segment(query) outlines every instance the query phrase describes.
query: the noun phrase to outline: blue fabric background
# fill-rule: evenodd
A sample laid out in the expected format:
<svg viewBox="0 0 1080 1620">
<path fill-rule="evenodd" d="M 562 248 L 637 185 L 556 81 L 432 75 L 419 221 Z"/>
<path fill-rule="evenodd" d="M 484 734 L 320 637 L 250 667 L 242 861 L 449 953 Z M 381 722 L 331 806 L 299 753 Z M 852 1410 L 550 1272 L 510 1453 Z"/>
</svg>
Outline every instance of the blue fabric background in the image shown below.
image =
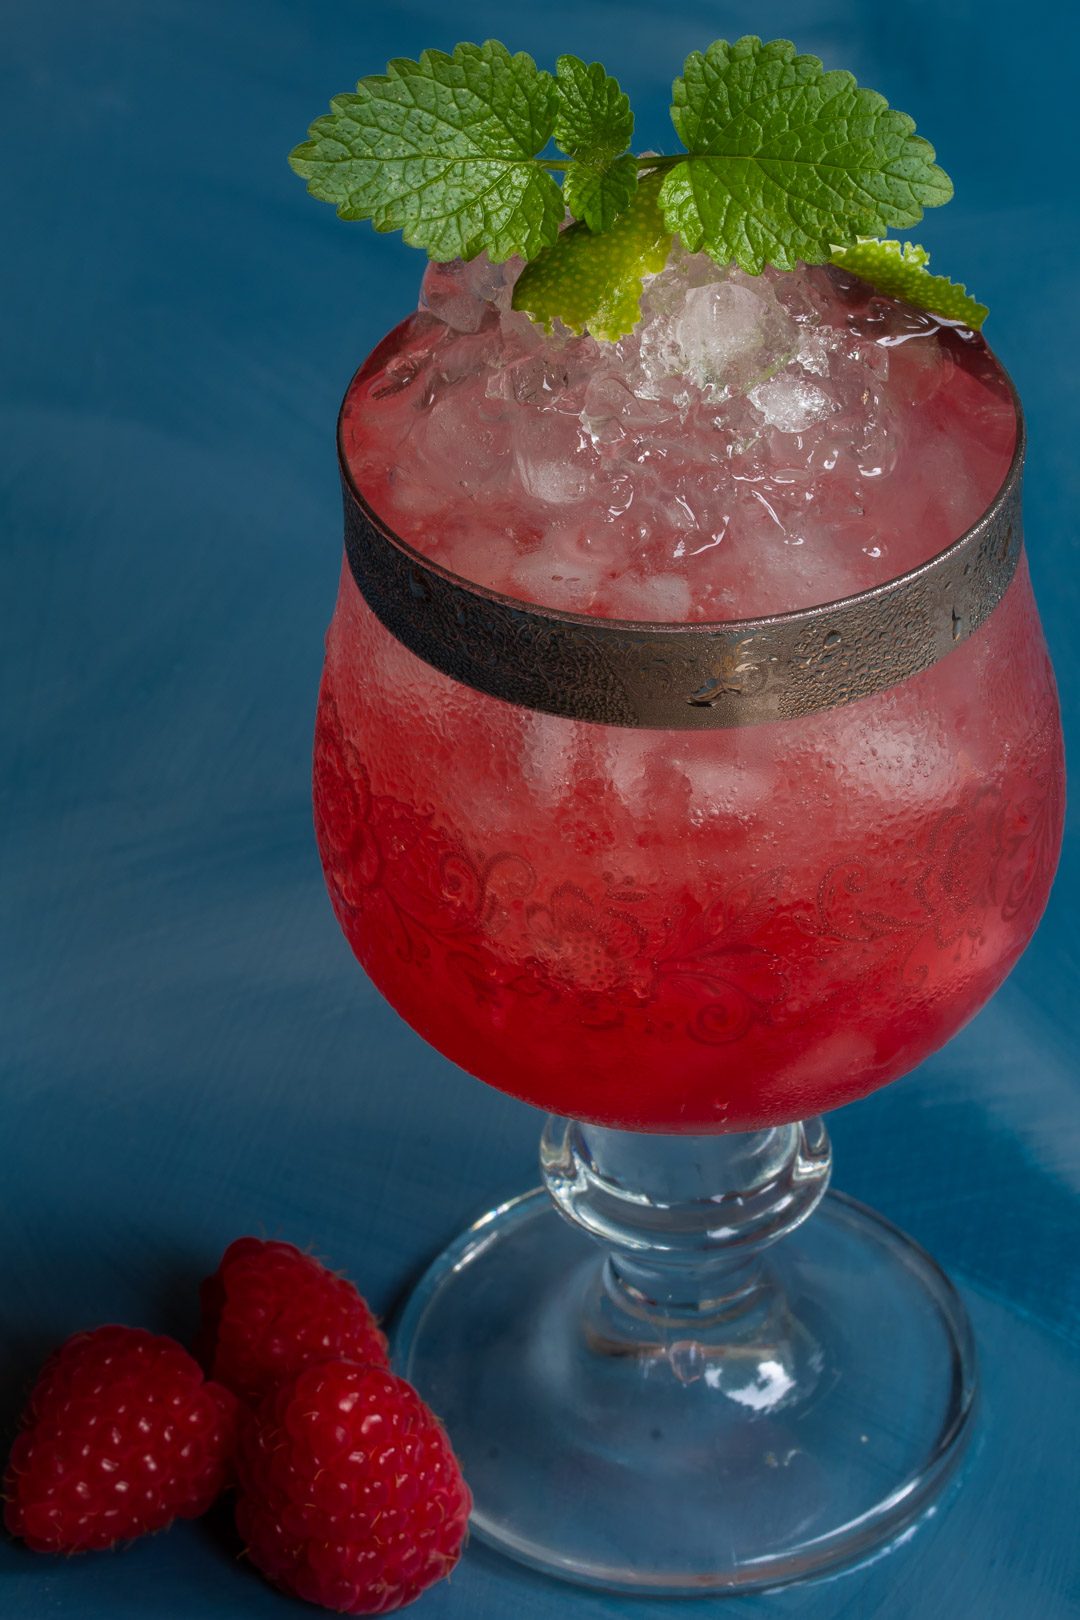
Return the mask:
<svg viewBox="0 0 1080 1620">
<path fill-rule="evenodd" d="M 309 748 L 323 632 L 333 601 L 341 535 L 332 436 L 338 397 L 358 360 L 415 299 L 417 255 L 309 200 L 283 158 L 330 95 L 393 56 L 493 33 L 549 62 L 560 49 L 604 58 L 633 95 L 641 146 L 667 144 L 667 85 L 685 53 L 719 34 L 783 34 L 883 91 L 933 137 L 959 196 L 919 231 L 939 263 L 991 304 L 990 336 L 1020 385 L 1030 418 L 1028 540 L 1068 716 L 1079 713 L 1076 269 L 1080 240 L 1074 195 L 1077 32 L 1064 6 L 965 0 L 739 0 L 593 0 L 526 7 L 410 0 L 48 0 L 6 12 L 2 94 L 2 509 L 3 1077 L 0 1092 L 0 1400 L 7 1420 L 41 1352 L 72 1330 L 111 1318 L 187 1334 L 197 1281 L 235 1234 L 261 1231 L 313 1245 L 351 1272 L 383 1311 L 463 1222 L 533 1181 L 538 1115 L 464 1077 L 422 1045 L 366 985 L 330 915 L 309 825 Z M 904 1548 L 828 1584 L 730 1603 L 730 1615 L 871 1620 L 1051 1620 L 1080 1613 L 1075 1504 L 1080 1483 L 1080 1129 L 1075 1068 L 1078 860 L 1073 838 L 1043 930 L 1009 984 L 969 1030 L 912 1078 L 833 1118 L 838 1182 L 919 1236 L 961 1280 L 977 1322 L 986 1377 L 980 1436 L 960 1496 Z M 222 1515 L 115 1556 L 55 1563 L 0 1545 L 0 1616 L 199 1620 L 300 1614 L 244 1567 Z M 576 1593 L 522 1572 L 474 1546 L 451 1583 L 423 1599 L 424 1620 L 677 1615 L 682 1605 Z"/>
</svg>

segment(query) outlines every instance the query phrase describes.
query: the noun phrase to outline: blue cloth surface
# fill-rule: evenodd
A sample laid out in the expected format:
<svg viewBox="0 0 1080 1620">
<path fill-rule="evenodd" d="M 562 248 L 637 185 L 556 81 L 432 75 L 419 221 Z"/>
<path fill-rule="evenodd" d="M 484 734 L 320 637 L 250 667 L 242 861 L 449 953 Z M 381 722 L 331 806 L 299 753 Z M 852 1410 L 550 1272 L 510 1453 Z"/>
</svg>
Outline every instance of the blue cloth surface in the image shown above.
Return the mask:
<svg viewBox="0 0 1080 1620">
<path fill-rule="evenodd" d="M 958 194 L 918 230 L 938 264 L 991 305 L 990 338 L 1017 380 L 1030 418 L 1027 539 L 1068 718 L 1080 713 L 1076 272 L 1080 249 L 1074 182 L 1076 29 L 1065 6 L 911 0 L 587 1 L 528 8 L 384 0 L 43 0 L 4 19 L 0 418 L 3 481 L 0 891 L 4 909 L 0 1107 L 0 1417 L 9 1422 L 40 1355 L 71 1330 L 112 1319 L 188 1335 L 198 1280 L 234 1235 L 260 1231 L 314 1246 L 356 1277 L 382 1312 L 469 1218 L 534 1181 L 539 1115 L 461 1075 L 404 1027 L 357 970 L 327 904 L 310 826 L 309 753 L 323 629 L 332 607 L 341 546 L 332 423 L 354 365 L 415 300 L 418 256 L 308 199 L 283 157 L 331 95 L 395 56 L 493 34 L 549 63 L 562 49 L 604 59 L 633 96 L 640 147 L 668 145 L 667 87 L 684 54 L 720 33 L 783 35 L 883 91 L 933 138 Z M 1080 1490 L 1080 1090 L 1076 1076 L 1078 851 L 1071 837 L 1042 931 L 1005 988 L 971 1027 L 913 1077 L 832 1118 L 838 1182 L 924 1241 L 962 1284 L 978 1329 L 986 1389 L 978 1436 L 956 1499 L 887 1558 L 823 1584 L 729 1602 L 729 1613 L 820 1620 L 1053 1620 L 1080 1613 L 1076 1504 Z M 216 1620 L 301 1613 L 245 1568 L 223 1515 L 115 1555 L 62 1563 L 0 1544 L 0 1616 Z M 471 1546 L 457 1574 L 416 1610 L 428 1620 L 682 1615 L 683 1604 L 572 1592 Z"/>
</svg>

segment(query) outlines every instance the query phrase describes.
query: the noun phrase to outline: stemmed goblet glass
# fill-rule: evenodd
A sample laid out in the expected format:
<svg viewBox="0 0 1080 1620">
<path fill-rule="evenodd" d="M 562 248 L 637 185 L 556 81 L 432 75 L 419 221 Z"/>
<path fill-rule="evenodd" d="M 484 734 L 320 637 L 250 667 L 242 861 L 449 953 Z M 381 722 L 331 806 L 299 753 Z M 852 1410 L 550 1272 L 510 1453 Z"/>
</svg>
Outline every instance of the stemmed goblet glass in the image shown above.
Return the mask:
<svg viewBox="0 0 1080 1620">
<path fill-rule="evenodd" d="M 991 996 L 1030 939 L 1049 892 L 1062 832 L 1063 764 L 1056 696 L 1021 544 L 1023 434 L 1018 412 L 1017 448 L 1002 489 L 977 523 L 936 558 L 880 587 L 826 605 L 752 621 L 675 625 L 604 621 L 505 598 L 444 569 L 397 536 L 366 502 L 341 441 L 347 547 L 319 702 L 314 785 L 318 839 L 335 913 L 366 972 L 413 1028 L 462 1068 L 550 1113 L 540 1146 L 544 1187 L 489 1213 L 439 1257 L 412 1298 L 396 1337 L 399 1364 L 445 1420 L 474 1493 L 476 1533 L 528 1564 L 585 1584 L 670 1594 L 771 1586 L 855 1559 L 895 1536 L 923 1511 L 958 1458 L 971 1421 L 977 1374 L 961 1300 L 930 1257 L 878 1215 L 828 1189 L 831 1151 L 819 1115 L 907 1072 L 946 1041 Z M 400 331 L 374 351 L 346 399 L 394 355 Z"/>
</svg>

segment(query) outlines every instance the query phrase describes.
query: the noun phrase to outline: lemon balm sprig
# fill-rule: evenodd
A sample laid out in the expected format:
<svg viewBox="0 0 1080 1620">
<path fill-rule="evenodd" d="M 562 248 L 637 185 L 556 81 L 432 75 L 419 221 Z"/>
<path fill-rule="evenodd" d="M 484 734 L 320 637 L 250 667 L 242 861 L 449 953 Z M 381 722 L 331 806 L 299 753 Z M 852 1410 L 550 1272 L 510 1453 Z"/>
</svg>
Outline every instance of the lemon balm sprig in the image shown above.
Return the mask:
<svg viewBox="0 0 1080 1620">
<path fill-rule="evenodd" d="M 370 220 L 378 231 L 395 231 L 436 260 L 521 257 L 528 262 L 515 287 L 515 304 L 548 326 L 555 320 L 610 340 L 631 330 L 638 317 L 642 277 L 662 267 L 676 237 L 688 248 L 758 275 L 767 264 L 788 271 L 799 261 L 819 264 L 891 229 L 913 227 L 926 208 L 949 201 L 953 186 L 911 120 L 844 71 L 825 71 L 817 57 L 798 54 L 792 42 L 747 36 L 732 44 L 720 40 L 689 57 L 673 87 L 671 118 L 684 149 L 666 156 L 630 152 L 634 121 L 628 98 L 604 66 L 564 54 L 552 74 L 494 40 L 389 62 L 386 73 L 360 79 L 355 92 L 336 97 L 289 158 L 312 192 L 348 220 Z M 944 282 L 908 256 L 903 263 L 903 296 L 932 310 Z M 860 263 L 896 271 L 891 256 L 865 253 Z"/>
</svg>

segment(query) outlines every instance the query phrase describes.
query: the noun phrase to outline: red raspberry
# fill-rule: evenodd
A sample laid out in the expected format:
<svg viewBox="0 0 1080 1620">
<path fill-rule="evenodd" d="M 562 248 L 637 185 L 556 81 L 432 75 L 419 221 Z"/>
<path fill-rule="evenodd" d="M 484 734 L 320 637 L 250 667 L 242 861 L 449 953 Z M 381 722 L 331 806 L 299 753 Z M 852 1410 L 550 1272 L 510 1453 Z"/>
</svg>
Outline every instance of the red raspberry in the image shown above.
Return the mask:
<svg viewBox="0 0 1080 1620">
<path fill-rule="evenodd" d="M 106 1326 L 70 1337 L 46 1362 L 32 1391 L 11 1455 L 4 1483 L 6 1528 L 35 1551 L 71 1553 L 102 1548 L 167 1527 L 176 1517 L 191 1518 L 204 1513 L 231 1478 L 237 1404 L 231 1392 L 204 1380 L 201 1368 L 182 1346 L 169 1338 L 122 1326 Z"/>
<path fill-rule="evenodd" d="M 238 1462 L 241 1489 L 236 1511 L 237 1525 L 253 1563 L 282 1590 L 344 1614 L 383 1614 L 409 1603 L 455 1567 L 465 1538 L 471 1498 L 441 1424 L 410 1385 L 383 1368 L 336 1360 L 308 1369 L 266 1399 L 257 1413 L 242 1418 Z"/>
<path fill-rule="evenodd" d="M 342 1358 L 388 1365 L 386 1341 L 367 1305 L 353 1285 L 289 1243 L 244 1237 L 229 1245 L 216 1271 L 201 1286 L 202 1323 L 198 1351 L 211 1376 L 253 1405 L 287 1378 L 318 1362 Z"/>
</svg>

